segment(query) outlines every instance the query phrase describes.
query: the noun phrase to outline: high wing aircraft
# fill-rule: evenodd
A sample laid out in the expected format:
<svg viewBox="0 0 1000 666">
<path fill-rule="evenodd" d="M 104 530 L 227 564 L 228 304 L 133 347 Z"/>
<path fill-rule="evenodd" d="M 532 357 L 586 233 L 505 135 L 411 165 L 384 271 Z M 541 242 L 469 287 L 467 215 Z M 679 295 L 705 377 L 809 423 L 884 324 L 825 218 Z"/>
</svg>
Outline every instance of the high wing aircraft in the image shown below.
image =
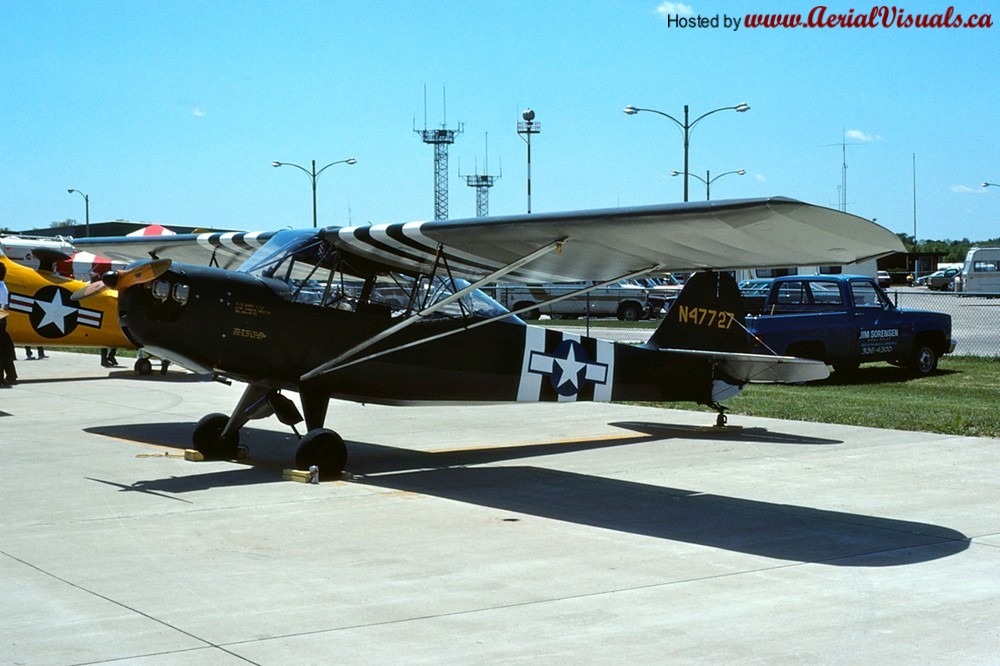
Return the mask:
<svg viewBox="0 0 1000 666">
<path fill-rule="evenodd" d="M 248 384 L 232 415 L 207 414 L 194 429 L 193 446 L 209 457 L 235 457 L 241 428 L 248 420 L 274 415 L 294 429 L 303 417 L 282 391 L 298 391 L 306 429 L 295 455 L 298 468 L 317 465 L 325 479 L 338 476 L 348 456 L 342 437 L 324 427 L 330 398 L 390 404 L 485 401 L 680 400 L 711 405 L 725 422 L 723 402 L 751 382 L 802 382 L 827 377 L 826 365 L 805 359 L 749 354 L 738 290 L 729 268 L 843 264 L 903 250 L 900 240 L 886 229 L 855 216 L 781 197 L 520 216 L 280 231 L 251 236 L 264 245 L 235 271 L 176 263 L 148 281 L 124 287 L 115 271 L 104 276 L 107 286 L 119 289 L 119 318 L 128 336 L 151 352 L 191 368 Z M 497 281 L 537 282 L 589 280 L 594 288 L 626 278 L 662 271 L 698 271 L 645 345 L 630 346 L 527 325 L 478 289 Z M 162 267 L 172 249 L 168 239 L 146 239 L 150 246 L 128 241 L 133 256 L 151 246 Z M 117 256 L 105 239 L 92 239 L 100 255 Z M 226 248 L 235 257 L 246 237 Z"/>
<path fill-rule="evenodd" d="M 69 259 L 70 253 L 49 248 L 37 248 L 33 254 L 40 263 L 38 271 L 10 260 L 0 249 L 0 260 L 7 268 L 5 282 L 10 292 L 10 302 L 7 329 L 15 345 L 54 347 L 60 346 L 134 348 L 133 344 L 124 336 L 118 322 L 117 293 L 110 291 L 92 296 L 77 302 L 70 297 L 88 284 L 84 282 L 60 276 L 53 271 L 54 264 Z"/>
</svg>

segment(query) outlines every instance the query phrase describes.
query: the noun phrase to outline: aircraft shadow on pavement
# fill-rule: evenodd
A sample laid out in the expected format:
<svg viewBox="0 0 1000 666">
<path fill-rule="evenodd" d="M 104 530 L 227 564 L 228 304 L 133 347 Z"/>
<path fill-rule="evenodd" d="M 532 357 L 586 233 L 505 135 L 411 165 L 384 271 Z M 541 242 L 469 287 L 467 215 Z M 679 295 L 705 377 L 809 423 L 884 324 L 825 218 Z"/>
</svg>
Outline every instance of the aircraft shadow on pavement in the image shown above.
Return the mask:
<svg viewBox="0 0 1000 666">
<path fill-rule="evenodd" d="M 781 433 L 758 427 L 726 430 L 716 430 L 694 426 L 675 425 L 650 422 L 613 422 L 608 425 L 646 434 L 644 441 L 652 441 L 677 436 L 689 438 L 693 436 L 709 437 L 715 439 L 737 440 L 755 443 L 778 443 L 808 445 L 821 445 L 842 444 L 843 440 L 823 438 Z"/>
<path fill-rule="evenodd" d="M 500 447 L 428 452 L 360 442 L 348 442 L 352 483 L 404 491 L 575 524 L 782 560 L 854 567 L 900 566 L 933 560 L 960 553 L 969 547 L 969 538 L 956 530 L 938 525 L 720 495 L 525 465 L 497 465 L 508 461 L 642 443 L 668 437 L 672 428 L 656 424 L 625 422 L 617 425 L 641 432 L 652 430 L 653 434 Z M 243 427 L 240 440 L 249 447 L 250 456 L 241 468 L 141 481 L 129 485 L 100 481 L 127 491 L 177 494 L 223 486 L 249 485 L 281 481 L 279 470 L 292 464 L 295 436 Z M 180 449 L 188 448 L 194 423 L 158 423 L 87 428 L 87 432 Z M 753 435 L 769 442 L 782 441 L 798 444 L 830 444 L 830 440 L 766 433 Z"/>
<path fill-rule="evenodd" d="M 520 466 L 444 468 L 360 477 L 358 483 L 433 496 L 522 514 L 599 528 L 782 560 L 819 563 L 836 566 L 875 567 L 914 564 L 953 555 L 968 548 L 969 538 L 953 529 L 929 524 L 724 496 L 549 469 Z"/>
<path fill-rule="evenodd" d="M 176 383 L 197 383 L 208 382 L 212 380 L 212 376 L 207 374 L 199 374 L 187 372 L 173 372 L 169 371 L 165 374 L 161 374 L 158 369 L 148 374 L 143 375 L 130 369 L 121 369 L 109 372 L 107 377 L 111 379 L 124 379 L 161 382 Z"/>
</svg>

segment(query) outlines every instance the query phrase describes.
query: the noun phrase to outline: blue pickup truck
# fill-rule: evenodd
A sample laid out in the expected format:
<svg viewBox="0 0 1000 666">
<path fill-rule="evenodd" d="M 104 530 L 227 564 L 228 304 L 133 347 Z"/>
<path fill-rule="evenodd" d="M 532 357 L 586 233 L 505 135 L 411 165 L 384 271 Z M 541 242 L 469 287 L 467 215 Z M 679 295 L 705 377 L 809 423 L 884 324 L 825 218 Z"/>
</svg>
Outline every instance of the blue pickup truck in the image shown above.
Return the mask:
<svg viewBox="0 0 1000 666">
<path fill-rule="evenodd" d="M 955 348 L 950 316 L 942 313 L 897 308 L 873 278 L 854 275 L 796 275 L 776 278 L 768 282 L 757 281 L 740 286 L 747 315 L 746 323 L 754 352 L 794 356 L 823 360 L 839 372 L 851 372 L 864 362 L 885 361 L 910 369 L 915 375 L 923 376 L 933 372 L 941 355 L 952 352 Z"/>
</svg>

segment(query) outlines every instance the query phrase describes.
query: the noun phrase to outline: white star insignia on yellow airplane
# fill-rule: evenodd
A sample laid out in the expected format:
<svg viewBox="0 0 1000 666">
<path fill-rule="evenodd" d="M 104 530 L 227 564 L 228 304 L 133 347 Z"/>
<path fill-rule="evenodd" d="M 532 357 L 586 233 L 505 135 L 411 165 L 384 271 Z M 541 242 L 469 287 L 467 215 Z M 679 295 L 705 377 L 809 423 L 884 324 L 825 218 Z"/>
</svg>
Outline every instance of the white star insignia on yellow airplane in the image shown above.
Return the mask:
<svg viewBox="0 0 1000 666">
<path fill-rule="evenodd" d="M 44 315 L 37 328 L 40 329 L 49 324 L 54 324 L 62 334 L 66 332 L 66 318 L 78 311 L 75 307 L 64 304 L 62 290 L 57 290 L 55 293 L 51 302 L 47 302 L 42 300 L 36 300 L 37 305 L 42 308 Z"/>
</svg>

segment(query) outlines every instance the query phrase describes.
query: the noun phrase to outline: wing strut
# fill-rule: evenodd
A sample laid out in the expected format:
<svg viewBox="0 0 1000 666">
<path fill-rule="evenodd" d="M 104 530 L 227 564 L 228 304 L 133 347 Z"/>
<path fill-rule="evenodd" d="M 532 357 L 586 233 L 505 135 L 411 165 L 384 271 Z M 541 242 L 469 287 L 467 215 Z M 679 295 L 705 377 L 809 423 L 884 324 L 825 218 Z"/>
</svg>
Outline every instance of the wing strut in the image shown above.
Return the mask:
<svg viewBox="0 0 1000 666">
<path fill-rule="evenodd" d="M 301 376 L 301 381 L 310 380 L 331 370 L 373 345 L 393 335 L 435 312 L 485 285 L 490 283 L 532 261 L 554 250 L 560 253 L 567 237 L 552 242 L 497 270 L 443 299 L 417 312 L 398 323 L 373 336 L 305 374 Z M 444 249 L 439 245 L 439 257 Z M 506 318 L 510 313 L 506 313 L 500 318 Z"/>
<path fill-rule="evenodd" d="M 300 380 L 305 381 L 393 353 L 447 337 L 507 318 L 537 306 L 539 304 L 532 304 L 532 306 L 505 313 L 474 322 L 466 326 L 417 340 L 349 361 L 351 356 L 380 340 L 385 339 L 390 331 L 399 330 L 417 319 L 422 313 L 417 313 L 398 325 L 358 345 L 351 350 L 301 376 Z M 612 284 L 622 280 L 661 270 L 661 266 L 651 266 L 606 281 L 597 283 L 571 293 L 545 301 L 546 304 L 556 302 Z M 477 282 L 476 286 L 493 280 L 489 276 Z M 474 285 L 462 291 L 466 294 Z"/>
</svg>

